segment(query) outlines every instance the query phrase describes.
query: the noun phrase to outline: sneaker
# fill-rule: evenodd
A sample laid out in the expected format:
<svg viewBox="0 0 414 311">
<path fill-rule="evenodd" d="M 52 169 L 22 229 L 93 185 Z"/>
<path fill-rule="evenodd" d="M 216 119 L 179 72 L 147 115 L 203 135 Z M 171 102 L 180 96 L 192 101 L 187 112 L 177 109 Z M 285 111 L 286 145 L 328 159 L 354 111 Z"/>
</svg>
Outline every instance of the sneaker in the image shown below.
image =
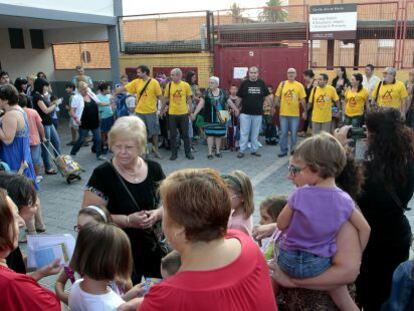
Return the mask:
<svg viewBox="0 0 414 311">
<path fill-rule="evenodd" d="M 172 154 L 174 155 L 171 155 L 170 160 L 173 161 L 177 159 L 177 155 L 176 154 Z"/>
<path fill-rule="evenodd" d="M 36 183 L 40 183 L 43 179 L 43 176 L 39 175 L 40 176 L 36 176 Z"/>
<path fill-rule="evenodd" d="M 240 152 L 239 152 L 237 156 L 237 158 L 241 159 L 242 158 L 244 157 L 244 153 Z"/>
<path fill-rule="evenodd" d="M 215 157 L 211 154 L 210 154 L 206 156 L 208 157 L 207 158 L 210 160 L 211 160 Z"/>
<path fill-rule="evenodd" d="M 258 144 L 259 148 L 263 147 L 263 146 L 259 141 Z"/>
<path fill-rule="evenodd" d="M 222 154 L 221 153 L 217 153 L 214 155 L 218 158 L 222 158 Z"/>
<path fill-rule="evenodd" d="M 261 154 L 256 152 L 252 152 L 251 154 L 252 156 L 261 157 Z"/>
<path fill-rule="evenodd" d="M 251 149 L 251 144 L 252 143 L 248 142 L 247 147 L 249 149 Z"/>
<path fill-rule="evenodd" d="M 287 156 L 287 153 L 279 153 L 278 156 L 280 158 Z"/>
<path fill-rule="evenodd" d="M 190 153 L 186 155 L 186 158 L 190 160 L 194 160 L 194 156 Z"/>
</svg>

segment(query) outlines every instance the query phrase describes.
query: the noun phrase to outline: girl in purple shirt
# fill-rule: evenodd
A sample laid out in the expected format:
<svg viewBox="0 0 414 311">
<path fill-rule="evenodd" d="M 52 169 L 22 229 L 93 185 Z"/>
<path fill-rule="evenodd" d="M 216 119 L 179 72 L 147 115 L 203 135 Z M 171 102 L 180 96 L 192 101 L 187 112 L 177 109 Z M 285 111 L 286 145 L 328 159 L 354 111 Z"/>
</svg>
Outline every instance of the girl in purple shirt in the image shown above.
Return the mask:
<svg viewBox="0 0 414 311">
<path fill-rule="evenodd" d="M 370 232 L 370 227 L 360 211 L 356 209 L 353 201 L 349 195 L 337 187 L 335 183 L 335 178 L 342 170 L 346 163 L 346 154 L 344 149 L 338 141 L 331 135 L 327 133 L 321 133 L 305 140 L 296 148 L 289 167 L 289 174 L 296 179 L 300 178 L 306 186 L 296 189 L 289 199 L 287 204 L 282 211 L 277 220 L 277 227 L 283 232 L 280 244 L 280 253 L 278 257 L 278 266 L 291 277 L 300 279 L 318 276 L 331 266 L 331 260 L 336 252 L 336 236 L 343 223 L 350 221 L 358 231 L 362 250 L 367 246 Z M 329 291 L 331 297 L 340 310 L 359 310 L 349 294 L 346 286 L 340 286 Z"/>
</svg>

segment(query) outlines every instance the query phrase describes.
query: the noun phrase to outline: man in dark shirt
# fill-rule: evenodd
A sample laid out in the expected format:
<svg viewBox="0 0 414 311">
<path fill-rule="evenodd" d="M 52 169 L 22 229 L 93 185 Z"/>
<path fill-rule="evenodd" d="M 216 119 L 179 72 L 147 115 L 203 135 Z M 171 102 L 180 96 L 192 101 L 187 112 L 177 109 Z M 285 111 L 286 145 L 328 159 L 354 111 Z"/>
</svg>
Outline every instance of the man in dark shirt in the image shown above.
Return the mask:
<svg viewBox="0 0 414 311">
<path fill-rule="evenodd" d="M 248 72 L 248 79 L 242 82 L 238 91 L 237 95 L 241 100 L 240 129 L 240 151 L 237 157 L 239 158 L 243 158 L 250 138 L 251 146 L 250 150 L 252 155 L 258 157 L 262 156 L 257 151 L 259 147 L 259 143 L 258 138 L 262 122 L 263 108 L 263 104 L 265 100 L 271 101 L 269 92 L 264 81 L 258 78 L 259 70 L 257 67 L 251 67 Z"/>
</svg>

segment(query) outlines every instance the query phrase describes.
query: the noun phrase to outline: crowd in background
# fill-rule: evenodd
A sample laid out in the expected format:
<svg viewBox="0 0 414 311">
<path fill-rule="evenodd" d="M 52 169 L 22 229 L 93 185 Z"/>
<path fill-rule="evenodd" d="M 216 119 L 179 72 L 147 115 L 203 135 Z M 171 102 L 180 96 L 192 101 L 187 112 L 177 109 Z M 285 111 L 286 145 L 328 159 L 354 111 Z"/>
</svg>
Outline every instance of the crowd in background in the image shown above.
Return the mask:
<svg viewBox="0 0 414 311">
<path fill-rule="evenodd" d="M 365 74 L 355 73 L 349 78 L 344 67 L 339 68 L 331 84 L 325 72 L 316 76 L 312 70 L 303 71 L 303 84 L 299 82 L 295 68 L 287 69 L 287 78 L 274 88 L 260 79 L 259 67 L 250 67 L 246 78 L 237 86 L 232 84 L 229 90 L 221 89 L 219 77 L 210 76 L 208 89 L 199 89 L 195 72 L 189 72 L 185 82 L 180 68 L 172 69 L 170 77 L 151 77 L 149 67 L 142 65 L 137 68 L 137 78 L 130 82 L 124 75 L 114 89 L 106 82 L 95 84 L 80 66 L 72 81 L 66 84 L 67 103 L 56 97 L 44 73 L 16 79 L 13 86 L 6 72 L 0 74 L 0 107 L 3 111 L 0 133 L 0 157 L 4 172 L 0 175 L 0 197 L 0 292 L 0 304 L 8 310 L 60 310 L 62 301 L 73 310 L 247 310 L 330 310 L 336 308 L 343 310 L 413 310 L 413 261 L 408 260 L 412 237 L 410 225 L 404 214 L 414 191 L 414 153 L 413 115 L 414 70 L 406 83 L 396 80 L 396 69 L 389 67 L 384 69 L 382 79 L 376 76 L 372 65 L 366 65 Z M 28 275 L 24 257 L 19 248 L 18 230 L 25 226 L 29 234 L 45 232 L 38 193 L 42 162 L 45 174 L 56 174 L 52 159 L 62 151 L 58 131 L 58 109 L 67 109 L 70 116 L 71 153 L 74 157 L 92 136 L 92 150 L 102 163 L 94 169 L 84 188 L 82 207 L 76 220 L 77 241 L 70 264 L 62 269 L 57 261 Z M 280 142 L 279 158 L 291 155 L 287 176 L 297 188 L 287 198 L 274 192 L 260 204 L 260 226 L 253 225 L 254 191 L 250 178 L 242 171 L 236 170 L 224 175 L 212 169 L 181 169 L 165 177 L 162 165 L 150 157 L 161 160 L 160 146 L 171 150 L 170 160 L 175 161 L 182 141 L 186 158 L 192 161 L 197 143 L 207 143 L 207 160 L 222 158 L 222 149 L 237 150 L 237 158 L 260 157 L 260 132 L 270 146 Z M 59 274 L 54 293 L 41 287 L 36 281 L 51 274 Z M 356 159 L 356 146 L 363 142 L 362 158 Z M 71 282 L 70 294 L 64 287 Z M 307 137 L 298 143 L 297 135 Z"/>
</svg>

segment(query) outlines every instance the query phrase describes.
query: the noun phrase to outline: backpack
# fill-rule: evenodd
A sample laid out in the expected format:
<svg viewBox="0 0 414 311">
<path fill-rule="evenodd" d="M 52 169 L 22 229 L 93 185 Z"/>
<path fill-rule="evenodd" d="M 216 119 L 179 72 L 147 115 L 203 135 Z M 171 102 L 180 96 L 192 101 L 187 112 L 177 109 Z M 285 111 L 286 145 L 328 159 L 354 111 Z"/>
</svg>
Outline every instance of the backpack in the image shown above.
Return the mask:
<svg viewBox="0 0 414 311">
<path fill-rule="evenodd" d="M 116 109 L 115 113 L 116 117 L 117 118 L 130 115 L 129 107 L 128 106 L 126 102 L 126 99 L 130 97 L 133 97 L 133 95 L 122 93 L 123 94 L 118 94 L 116 97 Z"/>
</svg>

